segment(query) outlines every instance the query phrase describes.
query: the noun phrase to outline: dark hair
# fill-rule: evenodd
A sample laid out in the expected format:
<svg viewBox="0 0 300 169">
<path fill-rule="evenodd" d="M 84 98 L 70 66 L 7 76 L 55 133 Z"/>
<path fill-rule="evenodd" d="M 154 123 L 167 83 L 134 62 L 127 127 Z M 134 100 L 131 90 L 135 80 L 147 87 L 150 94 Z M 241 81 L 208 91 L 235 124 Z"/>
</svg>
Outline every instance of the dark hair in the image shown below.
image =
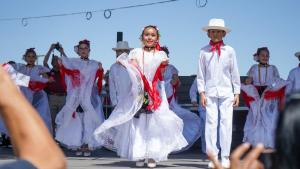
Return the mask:
<svg viewBox="0 0 300 169">
<path fill-rule="evenodd" d="M 153 25 L 149 25 L 144 27 L 142 32 L 140 36 L 140 40 L 143 40 L 143 36 L 144 32 L 147 28 L 154 28 L 156 30 L 158 38 L 160 37 L 160 34 L 158 29 L 157 26 Z"/>
<path fill-rule="evenodd" d="M 27 53 L 32 53 L 36 56 L 34 57 L 37 57 L 37 55 L 35 51 L 35 48 L 30 48 L 26 49 L 24 56 L 23 54 L 23 59 L 25 59 L 25 57 L 29 54 Z"/>
<path fill-rule="evenodd" d="M 16 64 L 16 62 L 11 60 L 11 61 L 6 62 L 11 65 Z"/>
<path fill-rule="evenodd" d="M 161 49 L 163 51 L 167 54 L 168 57 L 169 55 L 169 51 L 167 46 L 162 46 Z"/>
<path fill-rule="evenodd" d="M 269 57 L 270 53 L 267 47 L 260 47 L 262 48 L 258 48 L 256 53 L 258 57 L 259 55 L 262 51 L 266 51 L 268 54 Z"/>
<path fill-rule="evenodd" d="M 299 169 L 300 167 L 300 130 L 300 93 L 298 93 L 290 96 L 285 108 L 282 112 L 280 112 L 278 121 L 277 125 L 276 134 L 275 144 L 276 152 L 275 156 L 273 160 L 273 168 L 280 169 Z"/>
<path fill-rule="evenodd" d="M 78 46 L 78 47 L 82 44 L 86 44 L 90 49 L 90 41 L 86 39 L 79 41 Z"/>
</svg>

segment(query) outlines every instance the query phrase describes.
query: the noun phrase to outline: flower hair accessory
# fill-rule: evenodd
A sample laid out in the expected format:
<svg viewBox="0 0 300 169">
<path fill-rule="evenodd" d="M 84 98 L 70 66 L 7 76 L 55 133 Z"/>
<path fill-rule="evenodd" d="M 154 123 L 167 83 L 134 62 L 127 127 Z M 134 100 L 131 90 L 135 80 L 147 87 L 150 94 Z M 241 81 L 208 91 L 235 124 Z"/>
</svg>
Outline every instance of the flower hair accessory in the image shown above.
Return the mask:
<svg viewBox="0 0 300 169">
<path fill-rule="evenodd" d="M 256 61 L 258 61 L 258 54 L 256 53 L 253 54 L 253 59 Z"/>
<path fill-rule="evenodd" d="M 89 48 L 90 46 L 90 41 L 86 39 L 79 41 L 78 46 L 82 44 L 86 44 Z"/>
</svg>

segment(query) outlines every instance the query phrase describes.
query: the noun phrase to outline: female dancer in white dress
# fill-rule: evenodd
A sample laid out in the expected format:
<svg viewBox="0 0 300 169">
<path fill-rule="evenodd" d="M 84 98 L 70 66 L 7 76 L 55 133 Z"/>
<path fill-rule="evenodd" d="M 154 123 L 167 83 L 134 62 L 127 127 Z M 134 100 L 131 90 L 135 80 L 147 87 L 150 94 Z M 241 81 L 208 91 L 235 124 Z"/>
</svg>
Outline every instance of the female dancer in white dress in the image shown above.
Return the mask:
<svg viewBox="0 0 300 169">
<path fill-rule="evenodd" d="M 99 62 L 89 59 L 90 48 L 90 44 L 88 40 L 81 40 L 75 48 L 77 53 L 81 58 L 67 58 L 61 46 L 59 50 L 62 54 L 61 72 L 63 72 L 67 89 L 66 103 L 62 109 L 58 114 L 56 118 L 57 128 L 56 135 L 56 139 L 65 146 L 72 149 L 77 149 L 76 155 L 90 156 L 93 149 L 100 147 L 100 144 L 94 139 L 93 134 L 94 130 L 103 122 L 104 118 L 101 100 L 97 90 L 96 81 L 98 78 L 98 90 L 101 91 L 103 71 L 102 66 Z"/>
<path fill-rule="evenodd" d="M 245 101 L 246 105 L 249 105 L 249 110 L 244 128 L 244 142 L 248 142 L 253 145 L 257 145 L 259 143 L 263 143 L 265 147 L 270 149 L 274 148 L 274 134 L 276 126 L 276 122 L 280 106 L 283 102 L 284 93 L 287 82 L 281 79 L 280 78 L 277 68 L 273 65 L 268 65 L 269 59 L 269 50 L 265 47 L 261 47 L 263 48 L 258 48 L 257 52 L 254 56 L 258 64 L 253 65 L 247 73 L 248 77 L 246 80 L 246 85 L 242 85 L 242 95 Z"/>
<path fill-rule="evenodd" d="M 183 134 L 189 145 L 179 151 L 180 152 L 188 149 L 197 141 L 201 134 L 202 129 L 200 125 L 200 118 L 194 113 L 188 110 L 183 108 L 177 103 L 176 92 L 179 86 L 180 86 L 180 82 L 178 74 L 178 71 L 174 65 L 168 64 L 165 69 L 164 76 L 163 76 L 165 84 L 166 95 L 168 100 L 170 109 L 178 115 L 183 121 L 184 125 Z M 169 59 L 169 51 L 167 47 L 162 45 L 161 49 L 167 54 L 167 55 Z"/>
<path fill-rule="evenodd" d="M 130 92 L 125 96 L 120 96 L 122 98 L 118 103 L 110 116 L 94 133 L 96 138 L 103 144 L 107 146 L 109 145 L 116 149 L 119 156 L 135 161 L 137 166 L 144 166 L 145 162 L 148 161 L 148 167 L 155 167 L 157 161 L 167 160 L 168 154 L 181 149 L 188 145 L 182 133 L 183 131 L 183 121 L 173 112 L 169 108 L 162 79 L 162 67 L 167 64 L 168 59 L 165 53 L 158 50 L 158 44 L 159 36 L 157 26 L 146 26 L 141 35 L 141 40 L 143 44 L 143 48 L 136 48 L 131 51 L 127 59 L 122 55 L 118 57 L 118 61 L 125 66 L 132 82 L 132 87 Z"/>
<path fill-rule="evenodd" d="M 35 48 L 30 48 L 28 49 L 27 49 L 23 57 L 23 58 L 27 64 L 25 64 L 17 63 L 14 68 L 17 71 L 24 74 L 25 75 L 30 76 L 30 81 L 28 87 L 22 86 L 20 86 L 20 89 L 27 99 L 39 113 L 49 130 L 52 134 L 52 128 L 51 117 L 48 100 L 47 95 L 43 89 L 46 87 L 47 83 L 52 81 L 52 79 L 48 77 L 47 72 L 51 71 L 50 70 L 44 66 L 38 65 L 35 64 L 37 57 L 36 53 L 34 49 Z"/>
<path fill-rule="evenodd" d="M 10 64 L 6 63 L 2 65 L 2 68 L 8 73 L 10 77 L 17 86 L 19 86 L 28 87 L 30 79 L 30 77 L 21 73 L 16 71 Z M 5 134 L 8 138 L 8 133 L 0 116 L 0 134 Z"/>
</svg>

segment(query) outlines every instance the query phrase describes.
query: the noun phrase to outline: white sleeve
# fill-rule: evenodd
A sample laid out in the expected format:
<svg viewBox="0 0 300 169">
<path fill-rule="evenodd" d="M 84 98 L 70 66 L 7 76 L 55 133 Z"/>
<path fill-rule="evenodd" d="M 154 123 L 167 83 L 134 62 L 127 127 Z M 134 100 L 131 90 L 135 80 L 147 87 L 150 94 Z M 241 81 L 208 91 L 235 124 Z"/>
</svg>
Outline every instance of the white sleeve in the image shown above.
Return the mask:
<svg viewBox="0 0 300 169">
<path fill-rule="evenodd" d="M 197 80 L 195 77 L 195 80 L 193 82 L 191 87 L 190 88 L 189 93 L 191 101 L 192 102 L 197 102 L 197 91 L 198 93 L 197 86 Z"/>
<path fill-rule="evenodd" d="M 112 67 L 111 68 L 109 72 L 109 93 L 111 102 L 114 107 L 118 102 L 117 97 L 117 93 L 115 83 L 115 78 Z"/>
<path fill-rule="evenodd" d="M 130 60 L 133 59 L 137 60 L 137 51 L 138 53 L 137 49 L 133 49 L 133 51 L 132 49 L 128 55 L 128 59 Z"/>
<path fill-rule="evenodd" d="M 161 62 L 169 60 L 169 59 L 164 51 L 162 51 L 161 50 L 160 55 Z"/>
<path fill-rule="evenodd" d="M 288 84 L 286 88 L 286 93 L 287 95 L 291 93 L 293 89 L 293 86 L 295 82 L 295 77 L 292 70 L 289 72 L 289 74 L 287 80 Z"/>
<path fill-rule="evenodd" d="M 12 66 L 8 65 L 7 70 L 7 71 L 11 78 L 15 83 L 16 85 L 21 86 L 28 87 L 29 82 L 30 80 L 30 76 L 28 76 L 16 71 Z"/>
<path fill-rule="evenodd" d="M 238 69 L 237 61 L 235 52 L 236 51 L 232 50 L 232 59 L 231 74 L 231 81 L 233 86 L 233 90 L 234 94 L 240 94 L 240 86 L 241 88 L 240 75 Z"/>
<path fill-rule="evenodd" d="M 203 55 L 202 52 L 202 51 L 201 49 L 200 55 L 198 61 L 197 79 L 197 88 L 199 93 L 204 92 L 205 92 L 205 79 L 206 69 L 204 59 L 202 55 Z"/>
<path fill-rule="evenodd" d="M 276 66 L 272 66 L 274 67 L 274 71 L 273 74 L 274 72 L 273 76 L 275 77 L 277 78 L 275 79 L 280 78 L 279 72 Z"/>
<path fill-rule="evenodd" d="M 252 77 L 254 76 L 254 69 L 255 65 L 251 66 L 251 67 L 247 73 L 247 76 Z"/>
<path fill-rule="evenodd" d="M 50 69 L 44 66 L 38 65 L 38 69 L 40 74 L 46 73 L 50 72 Z"/>
</svg>

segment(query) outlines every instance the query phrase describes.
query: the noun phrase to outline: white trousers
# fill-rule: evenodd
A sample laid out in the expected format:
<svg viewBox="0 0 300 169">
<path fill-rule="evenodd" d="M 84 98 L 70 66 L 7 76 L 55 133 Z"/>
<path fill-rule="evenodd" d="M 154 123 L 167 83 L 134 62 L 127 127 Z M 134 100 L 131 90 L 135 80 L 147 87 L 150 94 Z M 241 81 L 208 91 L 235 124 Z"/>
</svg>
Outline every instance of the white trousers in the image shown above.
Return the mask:
<svg viewBox="0 0 300 169">
<path fill-rule="evenodd" d="M 218 156 L 219 152 L 219 150 L 217 146 L 218 132 L 217 130 L 219 129 L 219 140 L 221 151 L 221 156 L 224 157 L 229 156 L 230 152 L 232 137 L 232 130 L 233 108 L 233 95 L 226 98 L 208 97 L 207 98 L 206 112 L 205 129 L 205 133 L 206 149 L 207 153 L 208 151 L 212 152 L 215 156 Z M 218 126 L 218 115 L 220 119 L 220 125 L 218 129 Z M 219 115 L 220 112 L 220 117 Z"/>
</svg>

